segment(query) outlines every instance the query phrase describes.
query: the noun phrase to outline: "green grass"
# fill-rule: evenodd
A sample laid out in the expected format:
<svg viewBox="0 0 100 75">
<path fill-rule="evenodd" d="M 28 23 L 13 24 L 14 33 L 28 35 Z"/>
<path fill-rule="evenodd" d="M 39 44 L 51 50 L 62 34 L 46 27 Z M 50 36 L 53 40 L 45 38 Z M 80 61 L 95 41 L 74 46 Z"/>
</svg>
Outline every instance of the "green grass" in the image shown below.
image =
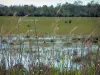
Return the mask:
<svg viewBox="0 0 100 75">
<path fill-rule="evenodd" d="M 33 19 L 31 20 L 37 19 L 38 21 L 36 24 L 37 30 L 39 34 L 44 34 L 46 33 L 50 35 L 54 32 L 51 31 L 53 31 L 52 24 L 58 24 L 59 30 L 57 33 L 57 34 L 62 35 L 66 35 L 70 33 L 73 28 L 77 27 L 78 28 L 71 33 L 78 35 L 79 34 L 89 35 L 94 29 L 95 27 L 95 30 L 93 34 L 93 36 L 100 36 L 99 31 L 100 33 L 100 28 L 99 24 L 100 26 L 98 19 L 100 18 L 86 17 L 62 17 L 58 18 L 61 19 L 57 22 L 56 23 L 57 18 L 55 17 L 25 17 L 24 20 L 28 20 Z M 13 34 L 22 33 L 26 34 L 24 33 L 27 32 L 28 28 L 27 25 L 31 25 L 31 28 L 29 29 L 34 30 L 34 22 L 26 21 L 21 21 L 19 24 L 20 24 L 19 28 L 14 28 L 18 25 L 18 19 L 21 17 L 14 17 L 12 21 L 11 17 L 6 16 L 4 17 L 5 16 L 0 16 L 0 30 L 2 35 L 6 34 L 11 31 Z M 71 24 L 67 23 L 64 22 L 67 20 L 72 20 L 72 23 Z"/>
</svg>

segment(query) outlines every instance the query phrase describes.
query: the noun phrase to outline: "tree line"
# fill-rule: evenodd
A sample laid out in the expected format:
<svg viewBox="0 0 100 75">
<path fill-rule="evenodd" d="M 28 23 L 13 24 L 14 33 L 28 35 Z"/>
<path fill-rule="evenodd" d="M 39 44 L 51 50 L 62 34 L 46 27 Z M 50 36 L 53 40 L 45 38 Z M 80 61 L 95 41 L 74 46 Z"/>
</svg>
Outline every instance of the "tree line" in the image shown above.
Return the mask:
<svg viewBox="0 0 100 75">
<path fill-rule="evenodd" d="M 98 3 L 96 3 L 93 1 L 90 2 L 86 5 L 81 4 L 84 2 L 80 1 L 76 1 L 72 4 L 67 2 L 63 4 L 56 4 L 58 5 L 54 7 L 53 5 L 49 6 L 45 5 L 38 7 L 37 7 L 33 5 L 27 5 L 19 6 L 21 5 L 17 6 L 18 5 L 10 6 L 6 6 L 2 5 L 2 7 L 0 4 L 0 16 L 13 16 L 15 14 L 17 16 L 24 16 L 26 15 L 38 17 L 39 16 L 54 17 L 58 16 L 63 17 L 100 17 L 100 4 Z"/>
</svg>

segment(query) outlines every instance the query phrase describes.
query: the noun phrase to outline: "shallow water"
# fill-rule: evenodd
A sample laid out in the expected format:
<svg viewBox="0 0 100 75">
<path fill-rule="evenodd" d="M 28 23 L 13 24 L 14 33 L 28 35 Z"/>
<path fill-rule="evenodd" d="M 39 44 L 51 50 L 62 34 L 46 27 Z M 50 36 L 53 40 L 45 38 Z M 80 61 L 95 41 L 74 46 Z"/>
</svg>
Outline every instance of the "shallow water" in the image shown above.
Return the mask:
<svg viewBox="0 0 100 75">
<path fill-rule="evenodd" d="M 76 51 L 77 51 L 77 56 L 81 56 L 81 54 L 86 55 L 88 52 L 88 50 L 94 51 L 92 50 L 97 50 L 98 46 L 94 44 L 93 44 L 89 46 L 88 47 L 82 44 L 82 42 L 78 42 L 74 43 L 74 42 L 69 46 L 64 46 L 64 44 L 68 42 L 68 38 L 66 41 L 66 38 L 63 37 L 63 39 L 58 37 L 59 38 L 53 37 L 42 37 L 38 38 L 38 43 L 33 40 L 36 40 L 36 38 L 31 38 L 32 42 L 33 42 L 35 43 L 30 46 L 30 42 L 28 40 L 30 40 L 25 38 L 25 39 L 20 37 L 21 40 L 23 40 L 25 41 L 22 44 L 18 45 L 10 45 L 9 43 L 13 41 L 13 40 L 17 40 L 19 38 L 15 37 L 11 37 L 9 41 L 9 38 L 3 38 L 6 39 L 8 43 L 2 43 L 0 40 L 0 56 L 1 60 L 5 57 L 6 66 L 7 68 L 11 66 L 13 63 L 13 65 L 19 63 L 25 64 L 24 65 L 24 67 L 28 69 L 29 68 L 28 65 L 31 64 L 38 65 L 39 63 L 43 63 L 43 64 L 51 66 L 60 68 L 61 70 L 65 68 L 70 68 L 71 66 L 79 68 L 80 66 L 80 64 L 77 64 L 77 65 L 71 61 L 73 57 L 73 52 Z M 53 39 L 56 41 L 54 42 L 50 42 L 50 40 L 51 40 Z M 46 41 L 46 43 L 43 42 Z M 37 45 L 37 43 L 38 44 L 38 48 Z M 26 40 L 27 40 L 26 42 L 25 40 Z M 39 49 L 39 53 L 38 51 Z M 43 41 L 40 41 L 41 40 Z"/>
</svg>

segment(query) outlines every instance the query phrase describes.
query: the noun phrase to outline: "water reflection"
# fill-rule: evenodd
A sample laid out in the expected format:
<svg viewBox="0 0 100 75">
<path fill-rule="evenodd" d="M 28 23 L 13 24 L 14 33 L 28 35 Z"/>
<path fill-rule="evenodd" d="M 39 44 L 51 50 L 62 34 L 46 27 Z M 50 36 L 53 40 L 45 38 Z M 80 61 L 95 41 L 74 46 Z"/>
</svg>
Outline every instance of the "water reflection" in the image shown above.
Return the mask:
<svg viewBox="0 0 100 75">
<path fill-rule="evenodd" d="M 69 38 L 69 40 L 63 37 L 45 37 L 41 38 L 43 37 L 38 38 L 39 42 L 38 41 L 39 51 L 38 53 L 38 48 L 36 44 L 37 43 L 35 39 L 36 38 L 30 38 L 30 39 L 24 38 L 23 37 L 19 39 L 17 38 L 19 37 L 11 37 L 9 41 L 9 38 L 6 37 L 2 38 L 6 40 L 6 42 L 4 42 L 0 40 L 0 55 L 1 61 L 6 63 L 6 68 L 10 67 L 18 63 L 20 63 L 24 64 L 25 68 L 29 69 L 29 64 L 38 65 L 39 63 L 43 63 L 43 64 L 59 68 L 62 70 L 62 68 L 66 68 L 70 69 L 71 66 L 76 67 L 76 64 L 71 61 L 73 57 L 73 56 L 76 57 L 73 54 L 75 52 L 76 52 L 76 56 L 86 55 L 88 52 L 88 50 L 97 50 L 98 46 L 94 44 L 92 44 L 88 46 L 87 46 L 80 41 L 76 42 L 72 42 Z M 80 64 L 78 64 L 77 68 L 81 67 L 80 66 Z M 17 44 L 15 43 L 16 41 L 20 41 Z M 29 40 L 31 39 L 31 45 L 30 46 L 30 42 Z M 14 40 L 15 42 L 13 42 Z M 14 44 L 11 44 L 12 43 Z"/>
</svg>

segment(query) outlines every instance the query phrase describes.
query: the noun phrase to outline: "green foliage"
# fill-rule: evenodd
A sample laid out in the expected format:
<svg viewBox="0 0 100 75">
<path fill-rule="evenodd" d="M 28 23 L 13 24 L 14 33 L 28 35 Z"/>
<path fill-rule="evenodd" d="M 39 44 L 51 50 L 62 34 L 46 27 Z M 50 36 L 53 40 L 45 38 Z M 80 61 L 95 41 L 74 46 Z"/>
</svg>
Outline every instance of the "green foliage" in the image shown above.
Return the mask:
<svg viewBox="0 0 100 75">
<path fill-rule="evenodd" d="M 43 5 L 42 7 L 38 7 L 31 5 L 17 6 L 8 6 L 10 7 L 4 6 L 0 7 L 0 16 L 13 16 L 13 14 L 17 12 L 17 14 L 15 15 L 19 16 L 23 16 L 27 15 L 32 16 L 46 16 L 50 17 L 49 16 L 53 17 L 58 16 L 67 17 L 65 16 L 70 17 L 80 17 L 78 16 L 85 17 L 91 17 L 89 16 L 94 17 L 100 17 L 100 5 L 99 3 L 95 3 L 91 1 L 91 2 L 86 5 L 82 5 L 83 2 L 81 1 L 76 1 L 72 4 L 69 3 L 65 2 L 67 3 L 60 5 L 62 4 L 58 4 L 55 8 L 52 4 L 51 6 Z M 59 11 L 59 14 L 56 12 Z"/>
<path fill-rule="evenodd" d="M 34 67 L 33 70 L 29 71 L 26 69 L 21 65 L 18 67 L 18 65 L 15 65 L 15 66 L 6 70 L 7 69 L 0 68 L 0 75 L 82 75 L 83 74 L 83 70 L 85 69 L 76 69 L 72 67 L 68 70 L 64 70 L 64 68 L 61 72 L 58 68 L 52 68 L 54 67 L 49 68 L 45 66 L 42 66 L 41 70 L 43 70 L 39 72 L 39 69 Z M 92 66 L 88 66 L 87 69 L 86 73 L 84 74 L 91 75 L 96 75 L 96 68 L 93 64 Z M 43 69 L 43 67 L 44 67 L 44 68 Z"/>
</svg>

